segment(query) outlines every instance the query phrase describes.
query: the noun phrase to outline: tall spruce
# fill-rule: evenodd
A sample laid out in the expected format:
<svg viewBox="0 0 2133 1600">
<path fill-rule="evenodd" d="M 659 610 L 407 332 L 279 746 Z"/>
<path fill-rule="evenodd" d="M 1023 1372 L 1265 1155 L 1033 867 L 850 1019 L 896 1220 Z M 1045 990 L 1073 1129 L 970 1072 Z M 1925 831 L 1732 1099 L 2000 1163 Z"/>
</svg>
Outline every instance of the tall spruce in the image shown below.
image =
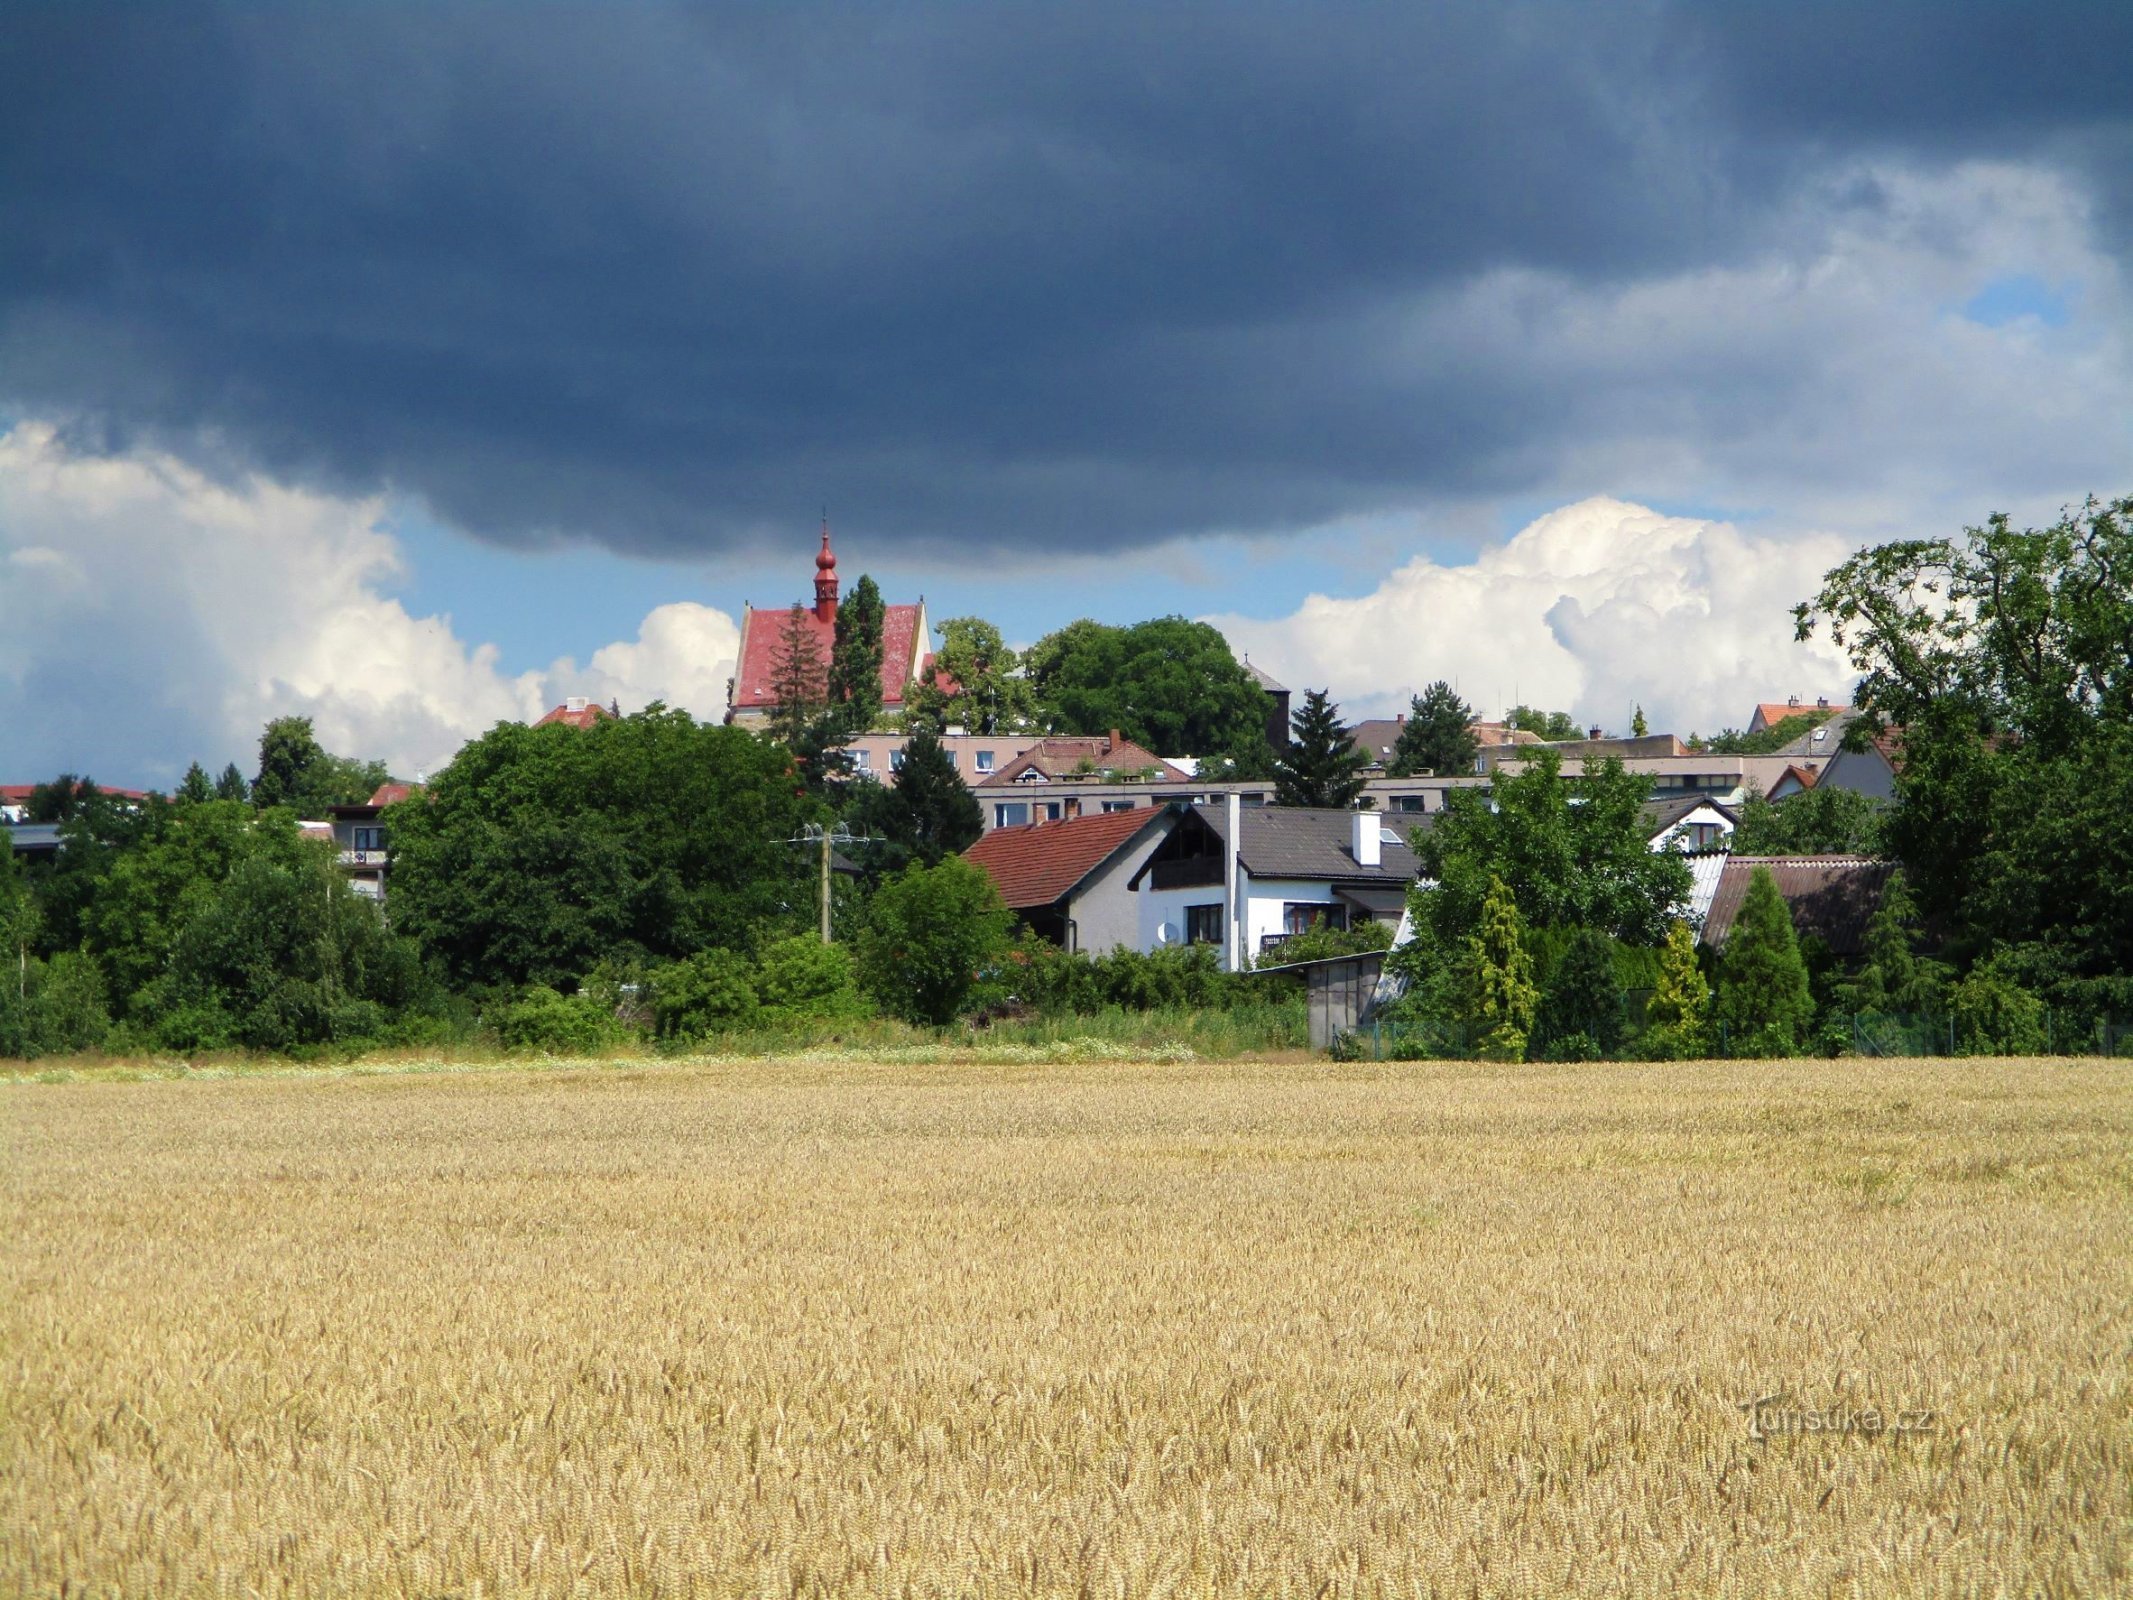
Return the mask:
<svg viewBox="0 0 2133 1600">
<path fill-rule="evenodd" d="M 1388 771 L 1393 777 L 1465 773 L 1473 769 L 1479 743 L 1472 730 L 1473 710 L 1446 681 L 1438 680 L 1411 701 L 1409 715 L 1395 744 Z"/>
<path fill-rule="evenodd" d="M 1660 957 L 1658 981 L 1646 1007 L 1647 1030 L 1642 1053 L 1654 1059 L 1689 1059 L 1702 1056 L 1708 1050 L 1707 1031 L 1710 989 L 1698 962 L 1695 934 L 1686 921 L 1677 919 L 1670 923 Z"/>
<path fill-rule="evenodd" d="M 1722 1031 L 1726 1052 L 1735 1056 L 1780 1056 L 1798 1053 L 1815 1012 L 1807 973 L 1789 911 L 1768 868 L 1755 868 L 1719 962 L 1719 980 L 1712 1007 L 1712 1020 Z"/>
<path fill-rule="evenodd" d="M 233 762 L 227 764 L 215 782 L 214 799 L 242 802 L 249 800 L 249 786 L 237 764 Z"/>
<path fill-rule="evenodd" d="M 1275 758 L 1276 803 L 1284 806 L 1345 809 L 1353 806 L 1365 787 L 1368 755 L 1354 743 L 1352 731 L 1339 720 L 1338 706 L 1330 702 L 1327 691 L 1307 691 L 1303 705 L 1292 715 L 1292 743 Z"/>
<path fill-rule="evenodd" d="M 842 741 L 868 731 L 880 717 L 883 701 L 881 674 L 884 657 L 885 608 L 879 588 L 871 576 L 862 574 L 838 609 L 833 646 L 827 672 L 827 702 L 834 735 Z"/>
<path fill-rule="evenodd" d="M 1617 977 L 1612 942 L 1603 934 L 1590 928 L 1577 930 L 1544 991 L 1536 1025 L 1536 1039 L 1551 1059 L 1588 1059 L 1608 1056 L 1619 1048 L 1624 1032 L 1622 993 Z"/>
<path fill-rule="evenodd" d="M 1533 961 L 1525 945 L 1524 926 L 1510 889 L 1500 881 L 1493 881 L 1485 898 L 1479 923 L 1464 952 L 1465 1010 L 1477 1053 L 1490 1060 L 1523 1061 L 1535 1023 L 1539 997 L 1533 974 Z"/>
<path fill-rule="evenodd" d="M 920 728 L 906 743 L 894 785 L 881 808 L 883 825 L 890 838 L 909 852 L 910 857 L 930 867 L 974 844 L 983 832 L 981 808 L 937 734 L 930 728 Z"/>
<path fill-rule="evenodd" d="M 192 803 L 203 802 L 215 798 L 214 785 L 198 762 L 190 764 L 173 797 L 177 801 Z"/>
</svg>

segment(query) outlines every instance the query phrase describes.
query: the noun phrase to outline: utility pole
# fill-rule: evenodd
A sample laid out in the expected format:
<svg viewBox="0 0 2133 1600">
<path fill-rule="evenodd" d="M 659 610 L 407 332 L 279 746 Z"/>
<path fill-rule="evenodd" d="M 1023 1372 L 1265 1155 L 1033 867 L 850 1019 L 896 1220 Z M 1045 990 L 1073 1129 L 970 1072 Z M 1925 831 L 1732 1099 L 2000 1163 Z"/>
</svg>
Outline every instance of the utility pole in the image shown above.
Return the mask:
<svg viewBox="0 0 2133 1600">
<path fill-rule="evenodd" d="M 805 824 L 801 833 L 790 838 L 788 844 L 819 844 L 818 920 L 821 942 L 827 945 L 833 942 L 832 927 L 832 864 L 834 847 L 878 843 L 873 837 L 853 835 L 843 822 L 828 827 L 818 824 Z"/>
</svg>

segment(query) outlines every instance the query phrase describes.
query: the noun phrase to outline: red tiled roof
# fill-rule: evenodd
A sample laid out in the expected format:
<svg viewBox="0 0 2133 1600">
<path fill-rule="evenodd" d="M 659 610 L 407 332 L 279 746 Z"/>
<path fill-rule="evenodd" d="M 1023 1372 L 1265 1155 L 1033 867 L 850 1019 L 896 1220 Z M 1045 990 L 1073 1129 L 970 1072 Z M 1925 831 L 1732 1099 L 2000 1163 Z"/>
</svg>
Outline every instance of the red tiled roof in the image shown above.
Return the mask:
<svg viewBox="0 0 2133 1600">
<path fill-rule="evenodd" d="M 1152 771 L 1159 782 L 1183 782 L 1190 776 L 1141 746 L 1121 738 L 1100 736 L 1048 737 L 1037 741 L 987 780 L 987 786 L 1010 784 L 1031 770 L 1051 779 L 1103 781 L 1107 773 L 1137 776 Z"/>
<path fill-rule="evenodd" d="M 611 719 L 613 715 L 608 708 L 595 702 L 588 702 L 581 706 L 560 705 L 552 709 L 533 725 L 537 727 L 553 724 L 561 724 L 580 729 L 590 728 L 599 721 Z"/>
<path fill-rule="evenodd" d="M 733 701 L 734 709 L 773 709 L 777 704 L 775 682 L 790 610 L 744 609 L 741 656 L 737 669 Z M 884 607 L 881 683 L 884 707 L 899 708 L 905 703 L 906 675 L 920 642 L 917 637 L 921 606 L 901 603 Z M 822 620 L 811 608 L 800 611 L 802 624 L 815 639 L 825 671 L 834 642 L 834 622 Z"/>
<path fill-rule="evenodd" d="M 1104 862 L 1165 813 L 1161 806 L 1087 815 L 1075 819 L 996 829 L 965 851 L 963 858 L 985 869 L 1010 907 L 1020 909 L 1048 906 L 1064 898 Z"/>
<path fill-rule="evenodd" d="M 1810 789 L 1814 787 L 1819 776 L 1819 770 L 1790 764 L 1777 781 L 1781 783 L 1784 779 L 1789 777 L 1798 783 L 1802 789 Z"/>
<path fill-rule="evenodd" d="M 1787 702 L 1782 703 L 1762 703 L 1753 708 L 1750 721 L 1750 729 L 1773 726 L 1789 717 L 1827 712 L 1835 716 L 1851 710 L 1849 706 Z"/>
<path fill-rule="evenodd" d="M 406 799 L 413 790 L 413 785 L 389 782 L 379 786 L 369 799 L 368 805 L 381 809 Z"/>
<path fill-rule="evenodd" d="M 27 784 L 0 784 L 0 804 L 18 805 L 27 803 L 35 789 L 44 786 L 37 783 Z M 148 791 L 97 784 L 97 791 L 103 795 L 139 801 L 148 798 Z"/>
</svg>

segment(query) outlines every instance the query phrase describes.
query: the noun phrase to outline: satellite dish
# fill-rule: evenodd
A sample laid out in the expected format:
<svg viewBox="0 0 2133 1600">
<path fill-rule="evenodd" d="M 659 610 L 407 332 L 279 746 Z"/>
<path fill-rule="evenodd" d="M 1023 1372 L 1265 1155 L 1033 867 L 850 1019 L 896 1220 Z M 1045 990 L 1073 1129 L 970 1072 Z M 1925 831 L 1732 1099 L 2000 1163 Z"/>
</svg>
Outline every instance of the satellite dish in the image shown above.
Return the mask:
<svg viewBox="0 0 2133 1600">
<path fill-rule="evenodd" d="M 1168 945 L 1176 943 L 1179 938 L 1179 930 L 1176 924 L 1169 922 L 1162 922 L 1156 930 L 1156 938 L 1158 943 L 1162 945 Z"/>
</svg>

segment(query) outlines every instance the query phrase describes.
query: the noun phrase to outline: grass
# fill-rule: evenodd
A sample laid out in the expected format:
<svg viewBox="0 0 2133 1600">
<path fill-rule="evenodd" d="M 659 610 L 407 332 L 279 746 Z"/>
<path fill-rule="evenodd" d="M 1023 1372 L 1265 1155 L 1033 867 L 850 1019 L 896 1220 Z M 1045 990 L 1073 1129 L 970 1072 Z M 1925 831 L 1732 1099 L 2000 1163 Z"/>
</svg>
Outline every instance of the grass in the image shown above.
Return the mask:
<svg viewBox="0 0 2133 1600">
<path fill-rule="evenodd" d="M 0 1109 L 0 1592 L 125 1594 L 2116 1595 L 2133 1590 L 2133 1082 L 2111 1062 L 1804 1063 L 1530 1067 L 1114 1060 L 1037 1046 L 987 1066 L 954 1051 L 437 1070 L 328 1068 L 184 1081 L 9 1083 Z"/>
</svg>

